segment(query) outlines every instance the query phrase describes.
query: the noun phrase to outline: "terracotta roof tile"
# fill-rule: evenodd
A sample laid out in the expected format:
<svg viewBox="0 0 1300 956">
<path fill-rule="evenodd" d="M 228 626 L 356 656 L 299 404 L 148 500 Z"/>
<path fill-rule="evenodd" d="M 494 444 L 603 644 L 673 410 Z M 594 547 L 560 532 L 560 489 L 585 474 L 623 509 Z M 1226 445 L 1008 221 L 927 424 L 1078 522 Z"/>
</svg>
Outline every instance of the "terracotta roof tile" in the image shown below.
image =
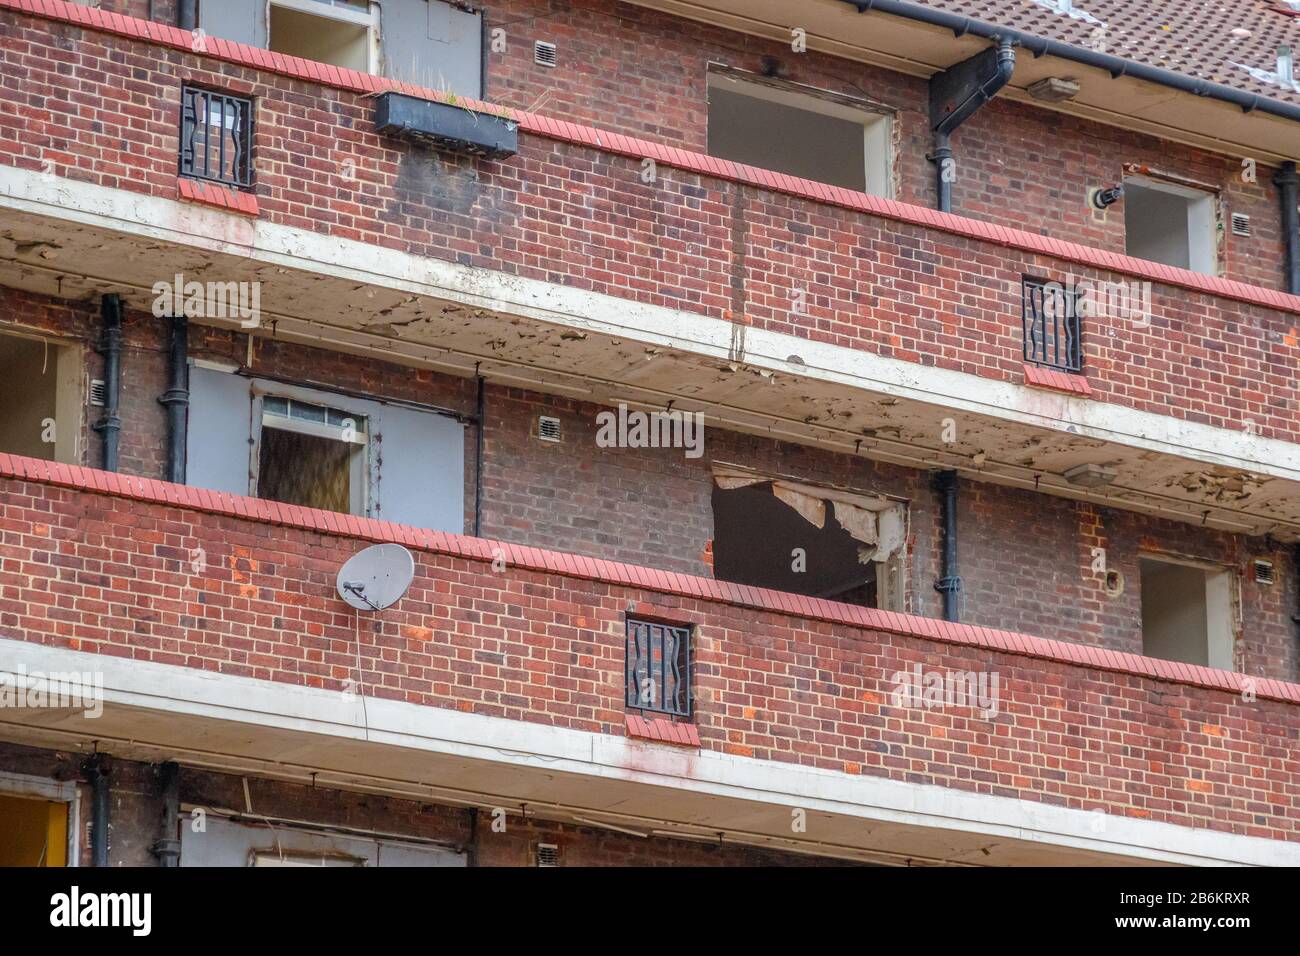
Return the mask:
<svg viewBox="0 0 1300 956">
<path fill-rule="evenodd" d="M 1289 46 L 1300 56 L 1300 18 L 1281 0 L 1074 0 L 1065 5 L 1053 0 L 914 0 L 918 5 L 953 13 L 1190 76 L 1244 90 L 1267 98 L 1300 105 L 1300 89 L 1283 85 L 1276 78 L 1278 46 Z M 1062 12 L 1061 6 L 1068 6 L 1072 12 Z"/>
</svg>

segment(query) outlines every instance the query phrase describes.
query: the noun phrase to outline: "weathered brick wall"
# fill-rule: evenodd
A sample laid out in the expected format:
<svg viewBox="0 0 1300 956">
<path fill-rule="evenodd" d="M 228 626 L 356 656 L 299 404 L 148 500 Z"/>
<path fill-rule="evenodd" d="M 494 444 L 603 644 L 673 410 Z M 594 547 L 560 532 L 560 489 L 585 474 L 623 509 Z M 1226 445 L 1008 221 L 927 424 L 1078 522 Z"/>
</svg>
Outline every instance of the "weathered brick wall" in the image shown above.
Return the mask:
<svg viewBox="0 0 1300 956">
<path fill-rule="evenodd" d="M 340 566 L 361 542 L 309 530 L 24 481 L 3 481 L 3 561 L 0 565 L 0 634 L 7 638 L 341 691 L 360 659 L 361 687 L 372 696 L 602 733 L 623 732 L 623 609 L 636 604 L 696 626 L 696 718 L 704 748 L 754 757 L 1260 836 L 1294 839 L 1300 826 L 1300 765 L 1289 742 L 1300 727 L 1296 704 L 1002 650 L 999 644 L 949 643 L 907 632 L 881 630 L 887 617 L 844 607 L 846 624 L 518 567 L 496 574 L 490 563 L 447 552 L 420 551 L 414 585 L 400 604 L 372 620 L 358 649 L 353 616 L 318 570 Z M 900 707 L 892 698 L 896 674 L 919 664 L 929 672 L 994 672 L 1002 688 L 995 717 L 963 707 Z M 208 567 L 192 574 L 190 548 L 204 547 Z"/>
<path fill-rule="evenodd" d="M 928 134 L 928 93 L 926 80 L 819 53 L 794 54 L 788 46 L 629 5 L 593 0 L 510 0 L 493 6 L 489 19 L 507 24 L 508 47 L 489 59 L 489 100 L 702 152 L 707 149 L 707 74 L 710 63 L 761 73 L 766 58 L 777 58 L 787 80 L 874 101 L 897 110 L 896 197 L 905 202 L 934 207 L 934 167 L 925 157 L 934 146 Z M 1252 237 L 1225 236 L 1224 254 L 1226 275 L 1272 288 L 1283 288 L 1279 203 L 1271 167 L 1257 166 L 1256 183 L 1243 182 L 1241 160 L 1000 98 L 969 121 L 953 137 L 957 176 L 953 191 L 954 212 L 1122 253 L 1125 247 L 1124 204 L 1097 215 L 1086 202 L 1088 189 L 1121 181 L 1126 162 L 1221 189 L 1227 211 L 1252 215 Z M 561 67 L 549 70 L 533 63 L 532 43 L 539 39 L 557 43 Z"/>
<path fill-rule="evenodd" d="M 252 776 L 246 778 L 185 766 L 180 775 L 180 803 L 217 811 L 245 808 L 244 779 L 257 813 L 327 827 L 342 827 L 385 834 L 391 837 L 442 841 L 451 848 L 467 850 L 474 835 L 479 866 L 534 866 L 536 843 L 556 844 L 562 866 L 772 866 L 843 865 L 843 861 L 728 844 L 718 845 L 653 836 L 641 838 L 595 828 L 574 826 L 506 813 L 503 831 L 493 831 L 491 813 L 482 811 L 473 830 L 469 810 L 441 804 L 310 786 Z M 115 758 L 110 775 L 109 866 L 151 867 L 159 862 L 150 849 L 161 836 L 164 807 L 157 766 Z M 59 780 L 79 779 L 83 753 L 50 751 L 0 742 L 0 771 Z M 92 865 L 88 823 L 84 812 L 79 838 L 81 866 Z M 83 807 L 89 807 L 90 787 L 82 785 Z"/>
<path fill-rule="evenodd" d="M 527 134 L 518 156 L 498 164 L 439 154 L 375 136 L 370 130 L 371 101 L 365 97 L 6 12 L 0 15 L 5 63 L 0 98 L 15 108 L 0 118 L 0 160 L 31 169 L 51 159 L 60 175 L 173 197 L 180 78 L 259 96 L 257 171 L 264 219 L 307 229 L 752 324 L 999 380 L 1021 381 L 1020 279 L 1024 273 L 1106 282 L 1119 276 L 946 233 L 666 168 L 654 184 L 641 183 L 639 162 Z M 1291 372 L 1300 361 L 1300 339 L 1294 315 L 1157 283 L 1150 325 L 1112 319 L 1091 321 L 1085 335 L 1085 361 L 1098 399 L 1185 419 L 1292 440 L 1300 436 L 1300 392 Z M 807 291 L 808 314 L 794 313 L 795 290 Z M 80 77 L 75 97 L 67 85 L 69 69 Z M 68 116 L 89 113 L 90 121 L 69 125 Z M 1044 159 L 1045 178 L 1056 168 Z"/>
<path fill-rule="evenodd" d="M 723 462 L 814 483 L 894 496 L 909 502 L 909 535 L 905 607 L 913 613 L 939 617 L 940 511 L 929 473 L 707 426 L 703 457 L 689 460 L 678 450 L 599 448 L 596 443 L 598 405 L 488 384 L 486 398 L 482 530 L 490 538 L 693 574 L 712 575 L 709 545 L 714 537 L 711 465 Z M 1142 553 L 1164 553 L 1229 567 L 1238 577 L 1242 622 L 1237 666 L 1243 673 L 1294 680 L 1300 669 L 1291 615 L 1297 606 L 1294 552 L 1273 542 L 978 482 L 962 481 L 959 516 L 960 570 L 963 578 L 962 621 L 1056 637 L 1136 653 L 1142 652 L 1139 559 Z M 382 399 L 418 401 L 474 415 L 474 381 L 255 336 L 251 372 L 310 385 L 361 392 Z M 166 328 L 150 315 L 128 312 L 123 360 L 122 472 L 164 478 L 165 409 L 156 401 L 165 388 Z M 88 377 L 99 375 L 100 361 L 91 348 L 97 338 L 98 304 L 64 302 L 0 287 L 0 306 L 16 327 L 84 345 Z M 247 336 L 194 324 L 190 331 L 191 356 L 247 367 Z M 465 426 L 465 530 L 474 530 L 475 430 Z M 1125 587 L 1118 597 L 1106 594 L 1103 576 L 1092 572 L 1092 547 L 1106 548 L 1108 566 L 1124 575 Z M 88 428 L 102 410 L 86 406 L 84 465 L 100 466 L 99 435 Z M 536 439 L 536 417 L 544 414 L 561 420 L 563 441 L 556 445 Z M 1250 565 L 1256 557 L 1274 561 L 1277 582 L 1269 588 L 1254 583 Z"/>
</svg>

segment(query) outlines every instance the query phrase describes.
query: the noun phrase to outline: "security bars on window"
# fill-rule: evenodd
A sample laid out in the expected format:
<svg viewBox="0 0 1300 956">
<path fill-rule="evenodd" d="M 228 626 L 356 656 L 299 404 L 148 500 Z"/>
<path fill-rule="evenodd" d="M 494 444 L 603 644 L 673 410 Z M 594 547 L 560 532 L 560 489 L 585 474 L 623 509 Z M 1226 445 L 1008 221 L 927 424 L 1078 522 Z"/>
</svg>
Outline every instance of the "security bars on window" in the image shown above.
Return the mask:
<svg viewBox="0 0 1300 956">
<path fill-rule="evenodd" d="M 182 92 L 179 167 L 180 175 L 214 182 L 242 189 L 252 186 L 252 100 L 184 85 Z"/>
<path fill-rule="evenodd" d="M 1071 286 L 1025 276 L 1022 281 L 1022 305 L 1023 351 L 1025 361 L 1067 372 L 1079 372 L 1082 368 L 1080 305 L 1083 293 Z"/>
<path fill-rule="evenodd" d="M 626 622 L 626 702 L 628 707 L 679 717 L 689 717 L 691 705 L 691 665 L 690 628 L 644 621 L 629 617 Z"/>
</svg>

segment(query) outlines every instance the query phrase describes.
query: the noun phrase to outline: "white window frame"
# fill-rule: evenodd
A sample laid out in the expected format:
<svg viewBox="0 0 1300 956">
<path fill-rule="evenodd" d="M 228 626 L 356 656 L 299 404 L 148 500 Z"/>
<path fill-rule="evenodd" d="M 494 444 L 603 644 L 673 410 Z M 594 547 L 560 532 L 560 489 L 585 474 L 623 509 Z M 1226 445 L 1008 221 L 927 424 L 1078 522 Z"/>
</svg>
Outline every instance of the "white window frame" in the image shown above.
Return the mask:
<svg viewBox="0 0 1300 956">
<path fill-rule="evenodd" d="M 346 396 L 286 386 L 263 387 L 253 381 L 252 422 L 254 429 L 249 471 L 249 495 L 258 498 L 262 433 L 265 427 L 333 440 L 357 446 L 349 461 L 349 514 L 367 518 L 373 511 L 370 490 L 370 473 L 371 455 L 368 414 L 348 408 Z M 265 409 L 264 400 L 268 397 L 275 397 L 326 408 L 350 417 L 358 424 L 349 439 L 343 426 L 292 418 Z"/>
<path fill-rule="evenodd" d="M 271 23 L 271 8 L 276 7 L 320 18 L 367 28 L 368 74 L 378 74 L 380 65 L 380 5 L 372 0 L 365 11 L 349 5 L 338 5 L 320 0 L 268 0 L 266 8 L 266 43 L 269 50 L 272 44 Z"/>
<path fill-rule="evenodd" d="M 1239 575 L 1230 567 L 1156 551 L 1143 550 L 1139 554 L 1139 576 L 1142 561 L 1181 566 L 1201 571 L 1205 575 L 1206 647 L 1206 666 L 1229 671 L 1236 671 L 1236 648 L 1240 625 Z M 1138 585 L 1140 609 L 1142 583 L 1139 577 Z"/>
<path fill-rule="evenodd" d="M 716 88 L 795 109 L 863 125 L 863 154 L 865 193 L 894 199 L 893 113 L 886 108 L 872 109 L 869 105 L 855 106 L 821 97 L 811 86 L 804 93 L 797 84 L 778 86 L 763 82 L 760 77 L 747 78 L 743 72 L 727 69 L 711 69 L 708 74 L 709 90 Z M 871 159 L 877 153 L 885 160 L 879 167 Z"/>
<path fill-rule="evenodd" d="M 1210 190 L 1183 186 L 1150 176 L 1135 174 L 1124 177 L 1125 185 L 1132 183 L 1148 190 L 1174 195 L 1190 200 L 1187 209 L 1188 268 L 1193 271 L 1209 275 L 1219 275 L 1218 234 L 1218 195 Z"/>
</svg>

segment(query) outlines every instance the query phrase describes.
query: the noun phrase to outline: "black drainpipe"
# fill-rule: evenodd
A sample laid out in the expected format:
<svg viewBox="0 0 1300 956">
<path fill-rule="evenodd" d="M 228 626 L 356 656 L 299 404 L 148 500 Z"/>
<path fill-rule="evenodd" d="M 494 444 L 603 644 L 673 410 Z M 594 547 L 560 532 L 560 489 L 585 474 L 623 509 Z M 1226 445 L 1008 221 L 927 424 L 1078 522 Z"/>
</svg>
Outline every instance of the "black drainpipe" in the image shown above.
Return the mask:
<svg viewBox="0 0 1300 956">
<path fill-rule="evenodd" d="M 1300 123 L 1300 105 L 1273 99 L 1188 75 L 1034 35 L 1018 30 L 938 9 L 932 6 L 905 0 L 842 0 L 863 13 L 875 11 L 951 30 L 957 38 L 968 34 L 989 39 L 1007 39 L 1038 57 L 1047 55 L 1108 71 L 1113 79 L 1127 76 L 1207 98 L 1230 103 L 1248 113 L 1256 110 Z"/>
<path fill-rule="evenodd" d="M 188 349 L 188 332 L 187 319 L 184 315 L 171 318 L 171 324 L 168 361 L 169 386 L 158 400 L 167 410 L 167 480 L 180 485 L 186 482 L 186 444 L 187 410 L 189 398 L 187 353 Z"/>
<path fill-rule="evenodd" d="M 177 26 L 182 29 L 192 31 L 198 27 L 198 0 L 179 0 L 177 7 Z"/>
<path fill-rule="evenodd" d="M 161 788 L 164 806 L 162 830 L 160 837 L 151 848 L 163 868 L 178 868 L 181 847 L 178 835 L 179 803 L 179 784 L 180 768 L 176 762 L 165 762 L 159 769 Z"/>
<path fill-rule="evenodd" d="M 485 429 L 485 380 L 480 374 L 477 378 L 476 429 L 474 521 L 474 537 L 480 537 L 482 529 L 483 469 L 484 461 Z"/>
<path fill-rule="evenodd" d="M 104 359 L 105 398 L 103 417 L 92 427 L 102 435 L 103 446 L 102 465 L 104 470 L 114 472 L 118 471 L 118 450 L 121 421 L 118 415 L 119 407 L 122 324 L 122 305 L 120 297 L 112 293 L 102 297 L 101 309 L 103 326 L 101 342 L 98 350 Z"/>
<path fill-rule="evenodd" d="M 942 558 L 942 575 L 935 585 L 935 589 L 943 594 L 943 616 L 946 621 L 959 622 L 959 602 L 962 583 L 958 571 L 957 504 L 957 472 L 950 470 L 936 473 L 934 487 L 942 496 L 943 551 Z"/>
<path fill-rule="evenodd" d="M 91 832 L 92 864 L 96 867 L 108 867 L 109 792 L 110 758 L 105 754 L 96 753 L 87 760 L 84 768 L 88 781 L 92 787 L 92 807 Z"/>
<path fill-rule="evenodd" d="M 1012 41 L 1004 37 L 999 39 L 997 47 L 988 49 L 932 77 L 929 82 L 930 118 L 933 134 L 933 150 L 929 158 L 936 166 L 937 209 L 949 213 L 952 208 L 952 175 L 950 171 L 953 154 L 949 137 L 956 129 L 996 95 L 1011 79 L 1016 64 L 1016 54 Z"/>
<path fill-rule="evenodd" d="M 1297 207 L 1300 200 L 1297 190 L 1300 177 L 1297 172 L 1297 164 L 1293 161 L 1287 161 L 1281 165 L 1273 180 L 1279 191 L 1281 206 L 1281 226 L 1284 239 L 1286 288 L 1290 293 L 1300 295 L 1300 212 Z"/>
</svg>

